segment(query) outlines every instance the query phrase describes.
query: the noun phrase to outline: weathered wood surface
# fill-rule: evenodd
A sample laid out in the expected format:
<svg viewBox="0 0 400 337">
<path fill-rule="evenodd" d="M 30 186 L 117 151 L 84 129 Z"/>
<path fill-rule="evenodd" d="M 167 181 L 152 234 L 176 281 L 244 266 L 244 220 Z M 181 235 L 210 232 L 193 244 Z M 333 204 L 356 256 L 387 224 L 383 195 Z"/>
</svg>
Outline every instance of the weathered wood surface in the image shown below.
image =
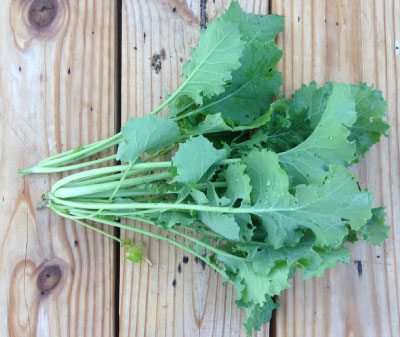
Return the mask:
<svg viewBox="0 0 400 337">
<path fill-rule="evenodd" d="M 114 267 L 115 263 L 114 245 L 108 240 L 68 221 L 64 221 L 47 210 L 37 211 L 33 208 L 41 200 L 41 196 L 59 176 L 30 176 L 22 178 L 17 173 L 17 169 L 30 167 L 40 159 L 52 154 L 103 138 L 114 134 L 115 3 L 110 0 L 100 2 L 56 0 L 45 1 L 1 0 L 0 5 L 0 233 L 0 336 L 54 337 L 59 336 L 113 336 L 115 329 Z"/>
<path fill-rule="evenodd" d="M 286 16 L 285 31 L 279 37 L 278 43 L 285 52 L 281 66 L 284 76 L 284 89 L 287 94 L 291 94 L 304 83 L 314 80 L 321 84 L 328 80 L 357 83 L 361 80 L 369 84 L 373 83 L 382 91 L 388 103 L 388 121 L 391 126 L 389 137 L 373 148 L 354 170 L 359 178 L 362 186 L 368 186 L 375 194 L 375 205 L 387 205 L 387 223 L 392 226 L 391 235 L 382 249 L 361 243 L 352 248 L 351 265 L 341 265 L 325 274 L 321 279 L 302 281 L 301 276 L 297 275 L 291 288 L 281 296 L 281 306 L 276 314 L 275 335 L 288 337 L 351 336 L 357 337 L 400 336 L 400 305 L 399 288 L 400 235 L 399 214 L 400 209 L 399 122 L 400 79 L 399 74 L 400 56 L 396 50 L 396 43 L 400 38 L 400 26 L 399 22 L 400 4 L 399 0 L 389 1 L 365 0 L 355 1 L 335 0 L 315 1 L 309 0 L 287 1 L 274 0 L 272 11 Z"/>
</svg>

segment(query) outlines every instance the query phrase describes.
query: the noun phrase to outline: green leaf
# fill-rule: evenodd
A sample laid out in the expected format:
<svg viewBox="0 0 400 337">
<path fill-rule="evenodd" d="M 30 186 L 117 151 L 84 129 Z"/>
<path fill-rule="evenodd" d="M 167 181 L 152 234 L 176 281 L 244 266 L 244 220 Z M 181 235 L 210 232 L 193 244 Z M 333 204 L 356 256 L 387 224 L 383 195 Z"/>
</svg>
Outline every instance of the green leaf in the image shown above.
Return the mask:
<svg viewBox="0 0 400 337">
<path fill-rule="evenodd" d="M 201 135 L 190 139 L 181 145 L 172 160 L 177 169 L 178 174 L 173 181 L 189 183 L 197 183 L 211 166 L 219 160 L 226 158 L 227 154 L 224 149 L 220 150 L 215 149 L 211 142 Z"/>
<path fill-rule="evenodd" d="M 277 34 L 283 30 L 284 26 L 283 24 L 284 20 L 284 16 L 272 15 L 263 15 L 247 13 L 243 11 L 237 1 L 232 1 L 230 6 L 226 13 L 226 19 L 237 24 L 239 28 L 243 40 L 248 41 L 259 41 L 264 42 L 274 40 Z"/>
<path fill-rule="evenodd" d="M 361 83 L 358 85 L 352 85 L 351 87 L 355 102 L 355 106 L 357 113 L 357 120 L 350 128 L 351 134 L 348 139 L 356 142 L 356 152 L 359 157 L 363 157 L 372 145 L 379 142 L 381 135 L 385 135 L 389 128 L 389 125 L 381 118 L 387 115 L 386 114 L 387 105 L 382 95 L 382 92 L 374 90 L 374 86 L 368 87 L 366 83 Z"/>
<path fill-rule="evenodd" d="M 163 212 L 158 216 L 156 221 L 155 222 L 156 225 L 160 226 L 164 229 L 168 229 L 173 227 L 177 225 L 188 226 L 192 224 L 193 224 L 196 219 L 185 214 L 177 212 L 171 211 L 167 211 L 169 212 Z"/>
<path fill-rule="evenodd" d="M 290 113 L 291 117 L 296 115 L 296 111 L 300 111 L 304 108 L 306 113 L 306 118 L 310 120 L 310 127 L 314 130 L 320 121 L 325 110 L 327 101 L 332 92 L 333 87 L 333 83 L 329 82 L 325 85 L 319 88 L 317 88 L 316 82 L 311 82 L 309 86 L 302 85 L 301 89 L 296 91 L 292 98 L 290 102 L 292 113 Z"/>
<path fill-rule="evenodd" d="M 252 190 L 251 196 L 253 208 L 261 210 L 263 212 L 250 211 L 259 217 L 262 225 L 266 230 L 268 235 L 266 241 L 275 248 L 279 248 L 283 246 L 287 243 L 294 244 L 299 240 L 302 234 L 295 231 L 296 226 L 286 226 L 285 214 L 283 218 L 280 212 L 276 214 L 274 210 L 293 210 L 297 209 L 297 201 L 294 196 L 289 193 L 289 181 L 287 175 L 284 170 L 280 168 L 276 154 L 271 152 L 253 150 L 245 160 Z"/>
<path fill-rule="evenodd" d="M 80 146 L 76 147 L 76 148 L 72 150 L 71 154 L 74 154 L 81 151 L 85 149 L 83 146 Z"/>
<path fill-rule="evenodd" d="M 188 97 L 197 105 L 202 105 L 203 101 L 203 97 L 211 97 L 223 92 L 225 83 L 232 78 L 231 72 L 240 67 L 240 59 L 244 46 L 244 42 L 240 40 L 240 35 L 237 24 L 227 21 L 223 16 L 213 20 L 208 26 L 206 30 L 201 30 L 198 46 L 198 48 L 191 50 L 192 59 L 186 62 L 183 68 L 183 76 L 187 79 L 174 95 L 178 95 L 178 99 L 170 107 L 172 114 L 176 113 L 177 109 L 188 104 Z"/>
<path fill-rule="evenodd" d="M 210 212 L 199 212 L 199 218 L 201 221 L 203 223 L 212 230 L 230 240 L 239 240 L 239 236 L 240 228 L 238 224 L 236 223 L 235 218 L 232 214 L 226 214 Z"/>
<path fill-rule="evenodd" d="M 192 189 L 190 193 L 190 194 L 197 204 L 201 205 L 208 204 L 209 202 L 209 201 L 204 193 L 204 192 L 194 189 Z"/>
<path fill-rule="evenodd" d="M 282 75 L 274 69 L 282 55 L 282 51 L 272 41 L 265 43 L 255 42 L 246 48 L 241 59 L 242 66 L 232 73 L 232 80 L 231 84 L 227 85 L 225 91 L 219 95 L 205 100 L 203 105 L 199 110 L 206 114 L 213 114 L 221 112 L 224 118 L 228 118 L 240 125 L 245 125 L 257 118 L 267 111 L 274 96 L 279 95 L 282 82 Z"/>
<path fill-rule="evenodd" d="M 113 205 L 114 204 L 128 204 L 133 203 L 132 199 L 124 197 L 117 197 L 112 200 Z M 115 208 L 114 213 L 130 213 L 134 211 L 134 209 L 125 209 L 121 208 L 123 209 L 116 209 Z"/>
<path fill-rule="evenodd" d="M 309 231 L 301 240 L 297 245 L 291 246 L 283 247 L 279 249 L 267 248 L 260 249 L 256 254 L 254 258 L 254 267 L 257 272 L 264 273 L 268 274 L 277 262 L 286 262 L 288 266 L 292 266 L 299 260 L 310 257 L 312 253 L 312 249 L 315 242 L 315 237 Z"/>
<path fill-rule="evenodd" d="M 148 115 L 142 118 L 132 118 L 122 127 L 121 131 L 123 136 L 123 140 L 119 145 L 117 155 L 117 160 L 133 163 L 137 160 L 140 155 L 147 151 L 154 151 L 177 141 L 181 138 L 177 123 L 159 116 Z"/>
<path fill-rule="evenodd" d="M 190 126 L 185 126 L 184 130 L 186 134 L 191 135 L 197 136 L 198 135 L 202 135 L 210 133 L 214 133 L 224 131 L 233 131 L 233 128 L 227 124 L 223 117 L 221 113 L 216 113 L 218 114 L 213 114 L 207 115 L 203 121 L 199 123 L 193 124 L 188 125 Z"/>
<path fill-rule="evenodd" d="M 313 265 L 308 267 L 304 265 L 301 267 L 303 279 L 307 280 L 308 279 L 313 276 L 317 277 L 321 277 L 326 269 L 328 269 L 336 267 L 337 262 L 341 262 L 346 264 L 350 263 L 350 257 L 351 253 L 346 247 L 341 247 L 336 249 L 328 248 L 325 249 L 321 248 L 315 248 L 315 250 L 321 260 L 317 266 Z"/>
<path fill-rule="evenodd" d="M 127 259 L 135 263 L 139 263 L 142 262 L 143 258 L 143 252 L 144 244 L 145 243 L 141 242 L 141 246 L 139 247 L 136 246 L 131 243 L 131 240 L 129 240 L 122 243 L 122 247 L 128 247 L 129 249 L 126 253 L 125 255 L 126 259 Z"/>
<path fill-rule="evenodd" d="M 203 253 L 205 249 L 204 246 L 198 243 L 194 243 L 193 248 L 197 253 L 201 254 Z M 203 237 L 199 240 L 202 242 L 208 245 L 211 245 L 211 241 L 209 237 L 207 236 L 201 236 Z"/>
<path fill-rule="evenodd" d="M 332 90 L 332 85 L 328 84 L 318 89 L 316 83 L 312 82 L 309 86 L 302 85 L 301 89 L 297 90 L 291 99 L 286 99 L 282 98 L 272 103 L 269 111 L 270 119 L 268 123 L 264 124 L 250 140 L 236 144 L 235 147 L 243 149 L 255 147 L 266 147 L 278 153 L 290 150 L 306 140 L 310 135 L 319 121 L 325 109 L 327 99 Z"/>
<path fill-rule="evenodd" d="M 250 185 L 250 178 L 245 174 L 246 166 L 240 163 L 235 163 L 228 166 L 224 173 L 225 178 L 228 185 L 227 190 L 225 196 L 231 200 L 232 204 L 238 199 L 242 199 L 242 202 L 247 203 L 245 204 L 250 204 L 250 193 L 252 189 Z"/>
<path fill-rule="evenodd" d="M 216 191 L 215 187 L 212 183 L 208 182 L 207 185 L 207 198 L 209 202 L 210 205 L 215 206 L 222 206 L 222 207 L 226 206 L 231 205 L 231 200 L 226 197 L 227 196 L 222 196 L 222 198 L 219 197 Z"/>
<path fill-rule="evenodd" d="M 239 236 L 241 241 L 251 241 L 251 240 L 253 236 L 255 227 L 252 222 L 252 220 L 250 214 L 246 214 L 244 213 L 242 214 L 236 214 L 234 215 L 236 223 L 238 224 L 240 228 L 240 232 Z M 246 247 L 246 250 L 248 254 L 248 247 Z"/>
<path fill-rule="evenodd" d="M 230 258 L 226 256 L 217 255 L 218 259 L 224 264 L 225 272 L 236 287 L 237 295 L 237 302 L 242 303 L 253 303 L 261 305 L 266 302 L 266 295 L 271 296 L 278 295 L 282 290 L 286 289 L 290 286 L 288 283 L 289 267 L 284 263 L 278 263 L 272 268 L 268 274 L 262 273 L 258 273 L 254 268 L 253 263 Z"/>
<path fill-rule="evenodd" d="M 245 305 L 240 305 L 245 307 L 246 313 L 246 320 L 244 323 L 245 328 L 248 335 L 251 336 L 253 329 L 259 331 L 262 325 L 268 323 L 271 319 L 273 310 L 280 306 L 272 300 L 274 299 L 267 295 L 265 303 L 261 305 L 259 304 L 248 303 Z"/>
<path fill-rule="evenodd" d="M 381 207 L 372 209 L 372 216 L 363 227 L 360 228 L 358 232 L 363 239 L 371 243 L 376 246 L 383 245 L 385 240 L 388 238 L 391 228 L 390 226 L 385 226 L 385 217 L 386 215 L 384 211 L 384 207 Z"/>
<path fill-rule="evenodd" d="M 300 230 L 311 229 L 315 235 L 317 246 L 338 246 L 348 233 L 346 225 L 349 224 L 351 228 L 357 230 L 371 217 L 371 210 L 372 194 L 367 191 L 360 191 L 354 176 L 343 167 L 338 165 L 330 165 L 328 177 L 321 183 L 306 185 L 297 185 L 294 196 L 289 191 L 289 181 L 286 173 L 279 167 L 277 154 L 263 150 L 251 152 L 246 160 L 247 170 L 252 188 L 251 196 L 254 210 L 250 212 L 259 217 L 268 234 L 266 242 L 277 249 L 286 245 L 295 245 L 302 235 Z"/>
<path fill-rule="evenodd" d="M 349 128 L 357 119 L 354 100 L 349 85 L 340 84 L 333 84 L 333 91 L 327 102 L 326 107 L 316 127 L 310 136 L 303 142 L 294 148 L 279 154 L 281 164 L 293 179 L 294 184 L 313 182 L 322 182 L 328 173 L 328 164 L 339 164 L 343 165 L 350 164 L 354 159 L 356 148 L 354 142 L 349 142 L 347 138 L 350 134 Z"/>
<path fill-rule="evenodd" d="M 195 136 L 196 135 L 203 135 L 211 133 L 223 132 L 228 131 L 234 132 L 235 131 L 241 131 L 254 129 L 258 128 L 268 122 L 270 118 L 270 114 L 268 110 L 266 113 L 259 117 L 254 120 L 248 124 L 236 126 L 232 126 L 233 122 L 232 122 L 227 118 L 223 118 L 221 113 L 206 115 L 205 119 L 202 122 L 183 127 L 183 132 L 186 134 Z"/>
<path fill-rule="evenodd" d="M 331 110 L 332 116 L 337 116 L 337 123 L 333 124 L 338 130 L 345 131 L 342 122 L 348 126 L 350 133 L 344 132 L 337 141 L 338 147 L 332 148 L 333 142 L 327 142 L 323 134 L 324 129 L 318 129 L 323 123 L 322 118 L 326 119 L 328 111 L 326 106 L 337 92 L 334 88 L 339 85 L 329 82 L 320 88 L 313 82 L 308 86 L 303 85 L 301 89 L 297 90 L 292 98 L 287 100 L 281 99 L 273 103 L 271 107 L 271 119 L 264 129 L 259 131 L 254 138 L 237 146 L 242 148 L 254 146 L 266 146 L 276 152 L 289 152 L 290 162 L 284 162 L 285 168 L 291 172 L 295 172 L 295 178 L 294 183 L 309 182 L 309 178 L 302 176 L 298 170 L 300 165 L 314 165 L 322 167 L 322 171 L 315 178 L 320 180 L 326 171 L 327 165 L 333 163 L 350 164 L 354 162 L 368 150 L 374 143 L 378 142 L 381 135 L 386 133 L 388 126 L 381 117 L 385 116 L 386 105 L 381 93 L 364 84 L 354 85 L 349 86 L 355 104 L 356 120 L 351 122 L 342 120 L 345 115 L 338 110 L 339 114 Z M 320 138 L 324 148 L 314 152 L 316 158 L 311 158 L 309 151 L 304 153 L 305 158 L 313 160 L 303 161 L 300 155 L 297 161 L 293 153 L 301 154 L 305 147 L 317 143 Z M 337 158 L 337 149 L 341 151 L 352 142 L 355 147 L 354 152 L 351 157 L 348 150 Z M 288 155 L 283 153 L 279 155 L 285 160 Z M 333 157 L 320 156 L 325 152 Z M 330 140 L 334 141 L 334 135 L 330 135 Z M 316 149 L 312 147 L 308 150 Z"/>
<path fill-rule="evenodd" d="M 223 236 L 228 239 L 233 240 L 239 240 L 240 227 L 237 223 L 233 214 L 226 214 L 203 211 L 199 213 L 199 218 L 202 223 L 215 232 Z M 220 198 L 217 194 L 213 185 L 208 182 L 207 191 L 207 204 L 214 206 L 226 206 L 232 202 L 224 197 Z M 202 197 L 199 201 L 203 201 Z M 201 191 L 200 193 L 204 195 Z"/>
</svg>

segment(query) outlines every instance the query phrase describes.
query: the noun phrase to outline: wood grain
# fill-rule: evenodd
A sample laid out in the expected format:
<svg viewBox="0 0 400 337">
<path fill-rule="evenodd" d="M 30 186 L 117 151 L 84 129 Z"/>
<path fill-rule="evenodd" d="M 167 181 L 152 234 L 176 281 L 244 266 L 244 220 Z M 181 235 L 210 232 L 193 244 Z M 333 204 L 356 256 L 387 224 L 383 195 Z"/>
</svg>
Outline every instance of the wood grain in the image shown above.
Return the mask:
<svg viewBox="0 0 400 337">
<path fill-rule="evenodd" d="M 400 10 L 400 2 L 371 0 L 349 1 L 342 0 L 326 1 L 301 0 L 297 1 L 273 1 L 273 12 L 286 16 L 285 30 L 277 42 L 285 52 L 281 66 L 284 76 L 284 90 L 288 95 L 305 83 L 315 80 L 321 84 L 328 80 L 357 83 L 361 80 L 374 85 L 383 92 L 388 104 L 388 121 L 391 126 L 390 137 L 373 148 L 354 170 L 359 178 L 362 186 L 370 188 L 375 194 L 375 205 L 387 205 L 387 223 L 392 226 L 391 235 L 383 248 L 373 247 L 362 242 L 352 247 L 352 259 L 350 265 L 341 265 L 325 274 L 321 279 L 314 279 L 304 282 L 298 274 L 292 283 L 292 287 L 281 296 L 281 306 L 276 315 L 275 335 L 288 337 L 351 336 L 357 337 L 372 336 L 400 336 L 399 317 L 399 294 L 400 228 L 398 220 L 400 208 L 399 159 L 399 56 L 395 51 L 395 43 L 400 37 L 398 14 Z"/>
<path fill-rule="evenodd" d="M 45 156 L 104 138 L 114 134 L 115 74 L 115 1 L 103 1 L 98 3 L 93 1 L 41 0 L 5 0 L 0 2 L 0 135 L 0 295 L 0 329 L 2 336 L 113 336 L 115 331 L 114 298 L 114 246 L 109 240 L 63 220 L 46 210 L 36 211 L 33 206 L 41 201 L 41 196 L 59 176 L 18 176 L 17 169 L 30 167 Z"/>
<path fill-rule="evenodd" d="M 246 335 L 242 323 L 245 318 L 245 313 L 237 308 L 234 302 L 236 295 L 231 285 L 222 287 L 223 278 L 207 267 L 203 268 L 200 263 L 196 263 L 192 256 L 188 256 L 188 263 L 184 258 L 187 254 L 163 242 L 128 233 L 122 233 L 124 238 L 131 237 L 136 244 L 143 240 L 145 244 L 145 252 L 153 263 L 154 267 L 144 264 L 133 264 L 123 258 L 124 251 L 121 251 L 120 296 L 120 337 L 135 336 L 170 336 L 174 337 L 189 336 L 206 336 L 225 337 Z M 122 15 L 122 125 L 129 117 L 145 115 L 158 106 L 165 98 L 165 90 L 170 93 L 177 89 L 182 81 L 180 77 L 183 61 L 188 59 L 190 47 L 194 46 L 199 35 L 200 13 L 200 0 L 165 0 L 128 0 L 123 2 Z M 230 2 L 208 1 L 206 11 L 207 17 L 211 18 L 228 6 Z M 246 9 L 266 14 L 268 10 L 267 1 L 259 1 L 257 5 L 253 5 L 253 1 L 242 1 Z M 265 325 L 255 336 L 269 336 L 269 326 Z M 158 231 L 145 225 L 139 225 L 148 229 Z"/>
</svg>

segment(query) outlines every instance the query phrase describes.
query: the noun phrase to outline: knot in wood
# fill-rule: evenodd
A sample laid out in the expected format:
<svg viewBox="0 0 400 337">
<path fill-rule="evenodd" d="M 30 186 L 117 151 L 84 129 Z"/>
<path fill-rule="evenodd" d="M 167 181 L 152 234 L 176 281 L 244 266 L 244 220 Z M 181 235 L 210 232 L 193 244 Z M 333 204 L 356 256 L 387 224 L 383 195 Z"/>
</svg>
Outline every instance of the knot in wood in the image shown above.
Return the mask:
<svg viewBox="0 0 400 337">
<path fill-rule="evenodd" d="M 60 266 L 56 264 L 51 265 L 47 266 L 39 273 L 37 280 L 37 286 L 42 296 L 46 295 L 57 286 L 61 278 L 62 274 Z"/>
<path fill-rule="evenodd" d="M 58 4 L 56 0 L 34 0 L 31 5 L 29 9 L 28 14 L 29 21 L 32 26 L 40 28 L 45 27 L 52 23 L 56 16 L 58 8 Z"/>
</svg>

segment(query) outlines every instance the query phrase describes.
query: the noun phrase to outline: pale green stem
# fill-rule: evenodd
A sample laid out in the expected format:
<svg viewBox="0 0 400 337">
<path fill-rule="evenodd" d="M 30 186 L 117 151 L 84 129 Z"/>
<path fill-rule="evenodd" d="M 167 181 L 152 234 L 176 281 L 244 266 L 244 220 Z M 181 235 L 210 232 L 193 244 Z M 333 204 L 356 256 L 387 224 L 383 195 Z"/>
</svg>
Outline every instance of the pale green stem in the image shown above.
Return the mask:
<svg viewBox="0 0 400 337">
<path fill-rule="evenodd" d="M 132 231 L 155 238 L 165 241 L 187 251 L 193 255 L 197 257 L 209 265 L 216 270 L 224 275 L 224 271 L 214 264 L 210 265 L 208 260 L 200 254 L 190 247 L 186 246 L 186 245 L 165 236 L 142 229 L 133 226 L 125 225 L 125 224 L 99 218 L 92 219 L 97 222 L 127 230 Z M 181 235 L 181 233 L 179 232 L 176 234 Z"/>
<path fill-rule="evenodd" d="M 50 193 L 53 195 L 60 198 L 70 198 L 94 193 L 114 190 L 118 187 L 124 187 L 138 185 L 148 183 L 165 179 L 172 177 L 172 174 L 168 172 L 157 173 L 138 177 L 125 180 L 124 182 L 119 181 L 104 183 L 92 185 L 77 187 L 62 187 L 54 190 Z"/>
<path fill-rule="evenodd" d="M 252 213 L 254 214 L 261 213 L 293 211 L 300 208 L 272 208 L 242 207 L 238 208 L 232 207 L 225 207 L 202 205 L 193 204 L 167 203 L 140 203 L 136 202 L 112 204 L 94 203 L 85 203 L 83 204 L 71 201 L 61 199 L 49 193 L 48 196 L 49 199 L 63 205 L 75 208 L 96 209 L 102 208 L 106 210 L 131 209 L 152 209 L 175 210 L 201 211 L 205 212 L 228 213 L 233 214 Z"/>
<path fill-rule="evenodd" d="M 102 176 L 124 171 L 130 165 L 117 165 L 115 166 L 107 167 L 103 167 L 89 170 L 73 174 L 61 179 L 54 184 L 51 191 L 54 191 L 60 187 L 74 181 L 86 179 L 88 178 L 93 179 Z M 170 162 L 153 162 L 151 163 L 139 163 L 134 165 L 133 168 L 134 170 L 138 169 L 152 169 L 156 170 L 169 167 L 173 164 Z"/>
</svg>

